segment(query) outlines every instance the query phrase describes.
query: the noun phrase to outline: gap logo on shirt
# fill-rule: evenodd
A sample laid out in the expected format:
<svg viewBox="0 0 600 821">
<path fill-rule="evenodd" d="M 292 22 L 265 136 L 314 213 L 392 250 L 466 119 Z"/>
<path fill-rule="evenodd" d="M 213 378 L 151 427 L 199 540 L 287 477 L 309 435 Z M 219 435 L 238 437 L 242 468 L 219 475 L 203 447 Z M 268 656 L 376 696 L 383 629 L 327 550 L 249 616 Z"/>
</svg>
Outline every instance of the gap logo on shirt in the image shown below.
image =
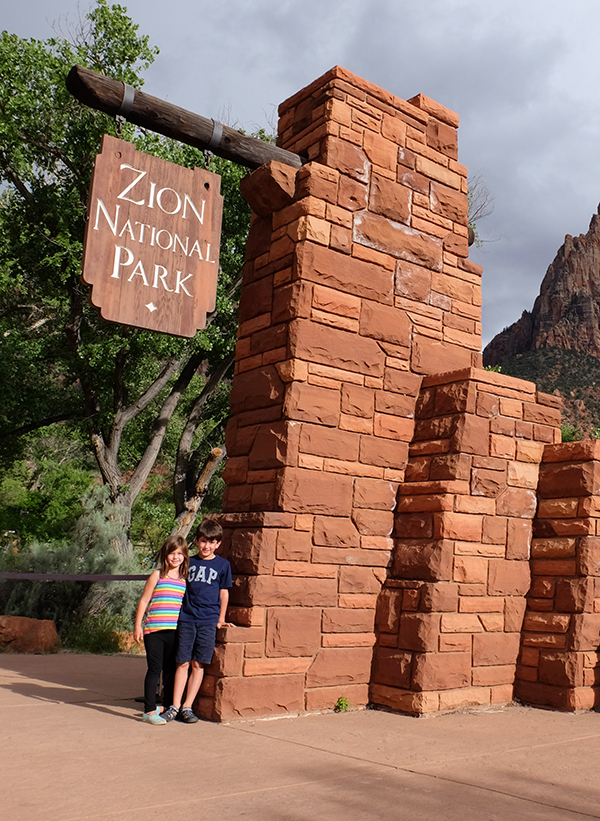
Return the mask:
<svg viewBox="0 0 600 821">
<path fill-rule="evenodd" d="M 196 566 L 191 564 L 188 574 L 188 582 L 200 582 L 210 585 L 212 581 L 218 578 L 218 572 L 212 568 L 206 568 L 202 565 Z"/>
</svg>

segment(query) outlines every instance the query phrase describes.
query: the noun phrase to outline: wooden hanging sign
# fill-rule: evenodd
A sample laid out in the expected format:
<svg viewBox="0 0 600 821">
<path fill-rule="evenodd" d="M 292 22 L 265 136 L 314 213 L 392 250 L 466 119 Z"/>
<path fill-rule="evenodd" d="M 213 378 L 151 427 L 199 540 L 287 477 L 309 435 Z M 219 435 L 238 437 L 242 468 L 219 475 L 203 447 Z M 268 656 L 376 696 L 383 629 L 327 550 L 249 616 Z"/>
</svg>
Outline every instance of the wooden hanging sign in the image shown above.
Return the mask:
<svg viewBox="0 0 600 821">
<path fill-rule="evenodd" d="M 100 153 L 96 158 L 91 190 L 83 260 L 83 278 L 92 288 L 91 299 L 106 320 L 183 337 L 193 337 L 198 329 L 205 327 L 206 314 L 215 309 L 222 210 L 219 175 L 198 168 L 189 169 L 136 150 L 133 144 L 105 134 Z"/>
</svg>

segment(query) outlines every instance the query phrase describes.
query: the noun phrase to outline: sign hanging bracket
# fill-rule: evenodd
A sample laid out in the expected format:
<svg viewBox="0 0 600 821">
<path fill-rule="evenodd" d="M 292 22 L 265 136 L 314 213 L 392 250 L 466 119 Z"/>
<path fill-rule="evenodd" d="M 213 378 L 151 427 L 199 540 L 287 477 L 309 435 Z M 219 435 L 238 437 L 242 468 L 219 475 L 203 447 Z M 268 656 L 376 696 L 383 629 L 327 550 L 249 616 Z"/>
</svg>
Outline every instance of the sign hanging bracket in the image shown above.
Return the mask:
<svg viewBox="0 0 600 821">
<path fill-rule="evenodd" d="M 123 83 L 123 98 L 119 109 L 115 116 L 117 136 L 120 138 L 122 133 L 122 127 L 127 120 L 127 116 L 132 110 L 135 98 L 135 89 L 127 83 Z"/>
</svg>

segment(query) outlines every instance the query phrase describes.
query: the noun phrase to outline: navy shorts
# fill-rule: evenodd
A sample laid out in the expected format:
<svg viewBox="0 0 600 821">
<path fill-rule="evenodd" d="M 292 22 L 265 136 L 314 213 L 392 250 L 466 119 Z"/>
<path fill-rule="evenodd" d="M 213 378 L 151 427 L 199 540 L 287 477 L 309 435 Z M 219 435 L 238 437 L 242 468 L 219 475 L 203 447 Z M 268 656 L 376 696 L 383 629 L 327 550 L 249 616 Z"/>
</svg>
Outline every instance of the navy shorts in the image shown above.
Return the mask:
<svg viewBox="0 0 600 821">
<path fill-rule="evenodd" d="M 177 634 L 178 642 L 176 658 L 176 663 L 181 664 L 193 660 L 201 664 L 211 664 L 216 641 L 216 624 L 199 624 L 180 620 L 177 627 Z"/>
</svg>

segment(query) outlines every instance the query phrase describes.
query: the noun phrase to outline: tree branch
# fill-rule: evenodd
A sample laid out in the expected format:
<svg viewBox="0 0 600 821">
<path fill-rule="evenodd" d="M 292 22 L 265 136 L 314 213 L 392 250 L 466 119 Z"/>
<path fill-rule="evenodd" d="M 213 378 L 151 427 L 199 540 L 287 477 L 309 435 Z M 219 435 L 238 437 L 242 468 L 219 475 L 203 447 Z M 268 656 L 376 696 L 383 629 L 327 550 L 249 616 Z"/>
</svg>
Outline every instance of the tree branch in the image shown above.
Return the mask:
<svg viewBox="0 0 600 821">
<path fill-rule="evenodd" d="M 203 389 L 197 398 L 190 412 L 179 442 L 174 472 L 173 485 L 175 508 L 177 513 L 183 510 L 187 502 L 186 493 L 188 469 L 192 440 L 202 415 L 203 407 L 218 387 L 235 360 L 235 353 L 232 353 L 221 361 L 206 383 Z"/>
<path fill-rule="evenodd" d="M 67 412 L 44 418 L 12 430 L 12 431 L 0 435 L 0 443 L 7 441 L 12 438 L 17 437 L 49 425 L 61 422 L 73 420 L 82 420 L 88 418 L 86 414 L 80 411 Z"/>
<path fill-rule="evenodd" d="M 188 386 L 203 358 L 204 353 L 195 353 L 186 364 L 161 408 L 155 420 L 149 442 L 139 463 L 129 480 L 131 501 L 135 500 L 147 478 L 155 462 L 163 440 L 169 422 L 178 404 L 183 393 Z"/>
<path fill-rule="evenodd" d="M 176 526 L 170 535 L 180 535 L 187 537 L 193 525 L 207 493 L 211 481 L 214 475 L 226 457 L 227 453 L 223 443 L 221 446 L 212 450 L 206 463 L 195 486 L 194 495 L 181 512 L 176 519 Z"/>
</svg>

